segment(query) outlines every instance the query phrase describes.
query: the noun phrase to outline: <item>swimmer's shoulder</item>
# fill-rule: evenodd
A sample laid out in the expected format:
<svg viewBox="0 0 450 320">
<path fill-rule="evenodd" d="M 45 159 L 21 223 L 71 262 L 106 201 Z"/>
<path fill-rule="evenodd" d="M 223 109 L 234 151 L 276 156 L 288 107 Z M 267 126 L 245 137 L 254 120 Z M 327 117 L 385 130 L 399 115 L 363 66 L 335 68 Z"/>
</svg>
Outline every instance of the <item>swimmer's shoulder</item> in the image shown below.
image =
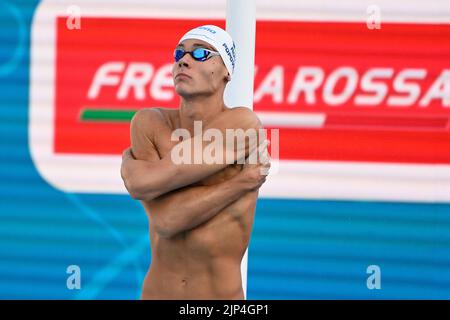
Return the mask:
<svg viewBox="0 0 450 320">
<path fill-rule="evenodd" d="M 252 127 L 262 128 L 262 122 L 254 111 L 248 107 L 244 106 L 236 106 L 234 107 L 227 107 L 225 111 L 225 112 L 229 112 L 230 115 L 234 118 L 240 119 L 240 122 L 245 123 L 246 123 Z"/>
<path fill-rule="evenodd" d="M 256 113 L 250 108 L 245 106 L 237 106 L 233 107 L 227 107 L 225 111 L 240 115 L 240 116 L 249 117 L 257 117 Z"/>
<path fill-rule="evenodd" d="M 162 126 L 170 128 L 174 127 L 178 113 L 177 109 L 163 108 L 158 108 L 143 108 L 138 110 L 133 117 L 132 122 L 141 122 L 144 126 L 148 126 L 156 130 Z"/>
</svg>

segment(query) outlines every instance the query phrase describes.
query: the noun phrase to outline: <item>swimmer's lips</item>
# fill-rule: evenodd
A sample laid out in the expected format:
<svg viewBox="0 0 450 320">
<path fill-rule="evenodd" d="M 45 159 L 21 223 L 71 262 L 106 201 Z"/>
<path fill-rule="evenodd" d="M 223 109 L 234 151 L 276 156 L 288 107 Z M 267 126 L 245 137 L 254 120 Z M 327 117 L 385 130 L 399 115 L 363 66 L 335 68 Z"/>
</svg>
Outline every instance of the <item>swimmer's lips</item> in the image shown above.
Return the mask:
<svg viewBox="0 0 450 320">
<path fill-rule="evenodd" d="M 184 73 L 180 73 L 176 75 L 175 78 L 176 79 L 183 79 L 188 78 L 186 79 L 191 79 L 193 78 L 188 75 Z"/>
</svg>

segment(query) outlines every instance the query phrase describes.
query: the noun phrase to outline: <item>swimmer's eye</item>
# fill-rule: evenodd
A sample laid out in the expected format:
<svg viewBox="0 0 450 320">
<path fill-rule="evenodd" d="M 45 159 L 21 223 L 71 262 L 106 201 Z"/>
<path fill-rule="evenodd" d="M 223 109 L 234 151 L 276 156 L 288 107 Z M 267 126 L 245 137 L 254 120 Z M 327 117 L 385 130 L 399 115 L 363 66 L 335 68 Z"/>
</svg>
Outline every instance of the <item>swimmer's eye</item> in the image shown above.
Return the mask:
<svg viewBox="0 0 450 320">
<path fill-rule="evenodd" d="M 218 52 L 214 51 L 204 48 L 198 47 L 200 48 L 197 48 L 192 51 L 186 51 L 183 49 L 179 48 L 175 49 L 174 54 L 174 58 L 176 63 L 177 62 L 186 54 L 190 54 L 193 59 L 197 61 L 205 61 L 214 56 L 219 55 L 220 55 Z"/>
</svg>

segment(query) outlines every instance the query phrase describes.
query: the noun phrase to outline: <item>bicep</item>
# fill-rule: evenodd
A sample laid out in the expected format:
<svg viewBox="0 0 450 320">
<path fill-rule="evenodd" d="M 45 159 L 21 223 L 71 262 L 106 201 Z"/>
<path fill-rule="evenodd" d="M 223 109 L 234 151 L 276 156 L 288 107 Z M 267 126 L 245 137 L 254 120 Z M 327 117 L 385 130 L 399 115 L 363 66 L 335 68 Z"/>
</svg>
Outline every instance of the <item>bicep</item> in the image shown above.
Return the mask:
<svg viewBox="0 0 450 320">
<path fill-rule="evenodd" d="M 163 120 L 159 119 L 158 111 L 149 109 L 142 109 L 136 113 L 132 120 L 131 127 L 131 142 L 132 146 L 131 151 L 135 157 L 123 158 L 121 172 L 127 189 L 134 199 L 145 200 L 149 200 L 176 188 L 176 182 L 174 178 L 177 174 L 177 168 L 169 161 L 170 159 L 161 158 L 155 142 L 154 138 L 164 127 Z"/>
<path fill-rule="evenodd" d="M 247 107 L 237 107 L 223 113 L 206 127 L 219 129 L 223 133 L 224 143 L 224 152 L 234 152 L 237 157 L 244 152 L 246 156 L 250 153 L 250 145 L 253 148 L 263 142 L 267 138 L 261 122 L 255 113 Z M 227 143 L 226 139 L 230 138 L 236 138 L 244 142 L 244 145 L 238 148 L 237 144 L 233 143 Z M 231 147 L 233 147 L 232 151 L 226 149 Z M 233 134 L 230 137 L 229 134 Z"/>
<path fill-rule="evenodd" d="M 158 128 L 157 120 L 154 114 L 151 114 L 156 111 L 142 109 L 137 112 L 134 116 L 131 122 L 130 127 L 130 136 L 131 144 L 133 155 L 136 159 L 140 160 L 144 160 L 152 162 L 158 160 L 160 160 L 160 156 L 154 142 L 155 140 L 155 128 Z"/>
</svg>

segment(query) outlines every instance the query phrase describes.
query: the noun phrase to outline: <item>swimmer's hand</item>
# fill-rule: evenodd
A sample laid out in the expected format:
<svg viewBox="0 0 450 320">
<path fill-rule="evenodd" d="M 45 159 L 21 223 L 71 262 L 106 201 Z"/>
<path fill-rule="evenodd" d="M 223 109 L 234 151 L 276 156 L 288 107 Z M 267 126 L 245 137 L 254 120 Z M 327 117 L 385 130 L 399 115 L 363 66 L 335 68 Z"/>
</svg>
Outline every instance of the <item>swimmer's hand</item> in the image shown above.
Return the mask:
<svg viewBox="0 0 450 320">
<path fill-rule="evenodd" d="M 270 143 L 270 140 L 266 140 L 246 158 L 246 162 L 243 167 L 242 171 L 233 178 L 239 184 L 247 191 L 254 191 L 260 188 L 265 181 L 269 172 L 270 166 L 270 157 L 267 149 Z"/>
<path fill-rule="evenodd" d="M 129 160 L 136 160 L 136 158 L 133 154 L 132 149 L 133 148 L 129 147 L 123 151 L 122 156 L 122 161 Z"/>
</svg>

